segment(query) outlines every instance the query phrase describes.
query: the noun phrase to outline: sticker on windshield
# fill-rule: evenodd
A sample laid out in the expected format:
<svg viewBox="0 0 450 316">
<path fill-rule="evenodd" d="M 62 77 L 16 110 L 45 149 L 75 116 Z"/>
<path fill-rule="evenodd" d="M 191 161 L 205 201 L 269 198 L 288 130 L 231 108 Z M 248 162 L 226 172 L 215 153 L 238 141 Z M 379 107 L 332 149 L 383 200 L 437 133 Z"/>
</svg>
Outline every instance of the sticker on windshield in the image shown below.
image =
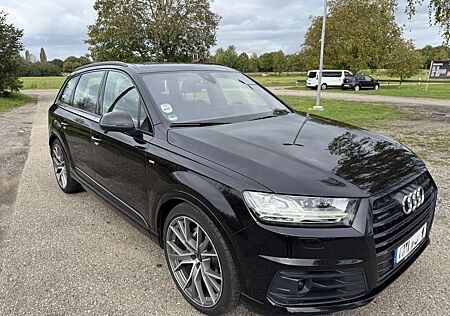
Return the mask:
<svg viewBox="0 0 450 316">
<path fill-rule="evenodd" d="M 178 117 L 174 114 L 170 114 L 172 115 L 168 115 L 168 117 L 169 121 L 170 121 L 174 122 L 178 120 Z"/>
<path fill-rule="evenodd" d="M 167 103 L 164 103 L 160 105 L 161 109 L 163 112 L 168 114 L 173 112 L 173 109 L 171 105 Z"/>
</svg>

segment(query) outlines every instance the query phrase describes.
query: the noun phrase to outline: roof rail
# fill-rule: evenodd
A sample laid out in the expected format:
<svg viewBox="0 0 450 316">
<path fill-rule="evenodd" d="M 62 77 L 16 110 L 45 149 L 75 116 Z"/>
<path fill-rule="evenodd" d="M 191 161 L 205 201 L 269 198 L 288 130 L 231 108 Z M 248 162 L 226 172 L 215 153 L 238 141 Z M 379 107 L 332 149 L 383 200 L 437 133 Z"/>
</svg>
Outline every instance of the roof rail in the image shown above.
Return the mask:
<svg viewBox="0 0 450 316">
<path fill-rule="evenodd" d="M 100 62 L 90 63 L 79 67 L 74 70 L 74 72 L 87 68 L 99 66 L 109 66 L 107 65 L 115 66 L 119 66 L 128 67 L 128 64 L 123 62 L 117 61 L 107 61 L 103 62 Z"/>
</svg>

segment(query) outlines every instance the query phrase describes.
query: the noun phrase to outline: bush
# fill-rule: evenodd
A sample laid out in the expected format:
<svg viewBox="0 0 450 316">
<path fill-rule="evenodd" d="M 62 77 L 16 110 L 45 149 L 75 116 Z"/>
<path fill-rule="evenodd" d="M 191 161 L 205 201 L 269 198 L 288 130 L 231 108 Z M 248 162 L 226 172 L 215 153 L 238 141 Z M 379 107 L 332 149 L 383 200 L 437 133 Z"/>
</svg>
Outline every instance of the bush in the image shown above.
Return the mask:
<svg viewBox="0 0 450 316">
<path fill-rule="evenodd" d="M 23 77 L 31 77 L 54 76 L 60 76 L 61 72 L 60 68 L 52 63 L 46 62 L 48 63 L 31 63 L 27 62 L 22 58 L 18 71 L 18 76 Z"/>
</svg>

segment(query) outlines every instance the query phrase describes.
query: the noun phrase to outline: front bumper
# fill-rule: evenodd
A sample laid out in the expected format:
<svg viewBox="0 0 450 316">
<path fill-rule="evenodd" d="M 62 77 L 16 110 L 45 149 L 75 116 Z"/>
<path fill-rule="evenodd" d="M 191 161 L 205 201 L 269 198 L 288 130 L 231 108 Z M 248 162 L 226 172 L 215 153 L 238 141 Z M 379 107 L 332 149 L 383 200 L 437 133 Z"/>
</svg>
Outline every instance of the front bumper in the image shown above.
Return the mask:
<svg viewBox="0 0 450 316">
<path fill-rule="evenodd" d="M 380 213 L 387 207 L 372 199 L 362 200 L 352 227 L 338 228 L 309 228 L 283 227 L 268 225 L 257 222 L 235 236 L 239 245 L 239 259 L 242 271 L 244 295 L 265 311 L 285 313 L 325 313 L 360 307 L 370 302 L 413 263 L 430 243 L 429 235 L 433 219 L 437 193 L 435 185 L 430 176 L 427 185 L 428 202 L 411 217 L 406 217 L 399 223 L 398 207 L 388 210 L 396 214 Z M 427 236 L 409 256 L 394 268 L 393 262 L 393 251 L 426 223 L 428 224 Z M 395 215 L 396 220 L 391 220 L 387 223 L 382 222 L 389 215 Z M 381 224 L 387 232 L 396 232 L 391 234 L 380 232 Z M 400 188 L 404 190 L 410 183 Z"/>
</svg>

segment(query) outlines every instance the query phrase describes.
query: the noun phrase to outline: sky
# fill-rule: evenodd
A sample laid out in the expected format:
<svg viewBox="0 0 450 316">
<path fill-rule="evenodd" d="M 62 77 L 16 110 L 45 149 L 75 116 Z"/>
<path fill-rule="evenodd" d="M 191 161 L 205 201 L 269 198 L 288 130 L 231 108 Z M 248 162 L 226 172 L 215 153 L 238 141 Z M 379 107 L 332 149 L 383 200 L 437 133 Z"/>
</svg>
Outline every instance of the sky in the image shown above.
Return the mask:
<svg viewBox="0 0 450 316">
<path fill-rule="evenodd" d="M 239 52 L 255 53 L 259 54 L 281 49 L 287 53 L 293 53 L 299 50 L 306 31 L 310 24 L 310 15 L 321 15 L 323 11 L 323 0 L 215 0 L 212 5 L 212 10 L 219 14 L 222 18 L 217 35 L 217 45 L 212 50 L 234 44 Z M 87 53 L 87 46 L 83 43 L 87 36 L 87 26 L 95 21 L 96 13 L 93 8 L 94 0 L 1 0 L 0 9 L 8 13 L 8 21 L 23 29 L 25 33 L 23 40 L 26 49 L 38 57 L 40 47 L 44 47 L 49 60 L 56 58 L 64 59 L 68 56 L 73 55 L 79 56 Z M 426 7 L 420 8 L 417 15 L 409 21 L 404 13 L 404 0 L 400 0 L 400 7 L 397 16 L 398 23 L 405 26 L 405 38 L 413 38 L 418 48 L 428 45 L 439 45 L 443 42 L 437 27 L 430 27 Z"/>
</svg>

